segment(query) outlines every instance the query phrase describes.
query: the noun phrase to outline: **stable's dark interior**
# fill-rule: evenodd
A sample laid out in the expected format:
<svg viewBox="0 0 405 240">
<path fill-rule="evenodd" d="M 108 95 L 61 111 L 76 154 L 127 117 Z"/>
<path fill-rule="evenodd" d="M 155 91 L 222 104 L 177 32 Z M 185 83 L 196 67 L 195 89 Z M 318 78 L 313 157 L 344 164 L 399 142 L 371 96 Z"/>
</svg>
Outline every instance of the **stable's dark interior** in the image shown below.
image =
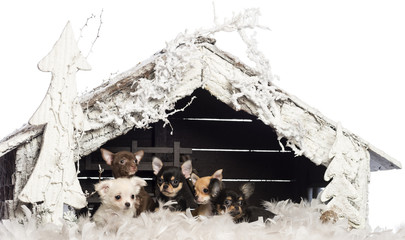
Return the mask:
<svg viewBox="0 0 405 240">
<path fill-rule="evenodd" d="M 199 176 L 211 175 L 217 170 L 222 168 L 226 187 L 236 188 L 240 185 L 249 181 L 255 182 L 255 190 L 250 200 L 252 204 L 259 205 L 262 200 L 283 200 L 290 199 L 295 202 L 310 198 L 315 197 L 319 190 L 327 184 L 323 179 L 325 167 L 317 166 L 304 156 L 296 156 L 288 147 L 282 152 L 275 132 L 272 128 L 264 124 L 254 116 L 250 115 L 243 111 L 235 111 L 227 105 L 218 100 L 207 91 L 202 89 L 197 89 L 192 95 L 181 100 L 176 103 L 176 109 L 184 108 L 190 101 L 192 96 L 196 96 L 191 105 L 182 112 L 177 112 L 169 118 L 171 126 L 167 125 L 163 127 L 162 121 L 152 125 L 150 129 L 135 129 L 122 136 L 109 141 L 102 147 L 114 152 L 125 150 L 134 152 L 141 149 L 146 152 L 138 171 L 137 175 L 146 178 L 148 185 L 147 191 L 153 193 L 153 175 L 151 165 L 152 156 L 155 155 L 167 164 L 178 166 L 181 162 L 181 155 L 186 154 L 191 156 L 193 167 Z M 82 159 L 80 165 L 80 179 L 83 189 L 90 192 L 94 191 L 93 184 L 99 181 L 98 163 L 106 170 L 100 176 L 105 177 L 112 177 L 111 169 L 103 162 L 99 150 Z M 91 198 L 90 204 L 97 202 L 97 198 Z"/>
</svg>

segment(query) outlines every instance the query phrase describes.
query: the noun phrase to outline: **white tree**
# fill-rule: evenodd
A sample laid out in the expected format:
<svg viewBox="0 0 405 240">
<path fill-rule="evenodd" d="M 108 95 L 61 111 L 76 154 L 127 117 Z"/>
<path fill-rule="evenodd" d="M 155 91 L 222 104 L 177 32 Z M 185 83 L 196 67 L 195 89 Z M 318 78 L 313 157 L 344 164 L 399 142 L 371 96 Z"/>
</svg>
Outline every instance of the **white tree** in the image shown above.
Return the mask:
<svg viewBox="0 0 405 240">
<path fill-rule="evenodd" d="M 331 161 L 325 173 L 324 177 L 326 181 L 331 181 L 322 193 L 321 197 L 321 201 L 328 203 L 329 208 L 334 210 L 339 214 L 347 218 L 353 227 L 363 227 L 365 223 L 367 200 L 367 191 L 369 168 L 369 156 L 365 150 L 352 141 L 352 139 L 344 135 L 340 124 L 338 124 L 336 131 L 336 139 L 329 153 Z"/>
<path fill-rule="evenodd" d="M 28 122 L 32 125 L 45 125 L 41 150 L 34 169 L 26 185 L 20 194 L 19 199 L 24 202 L 36 203 L 43 202 L 42 206 L 47 212 L 41 217 L 44 222 L 54 222 L 63 215 L 63 204 L 65 203 L 76 208 L 82 208 L 86 206 L 86 200 L 77 177 L 74 163 L 75 161 L 74 150 L 77 144 L 75 138 L 75 134 L 80 130 L 84 130 L 85 117 L 82 109 L 77 99 L 77 93 L 75 75 L 78 70 L 90 70 L 90 66 L 81 54 L 74 36 L 70 23 L 68 22 L 63 31 L 59 39 L 55 44 L 49 54 L 38 63 L 38 68 L 42 71 L 52 73 L 52 79 L 47 93 L 43 101 L 40 106 Z"/>
</svg>

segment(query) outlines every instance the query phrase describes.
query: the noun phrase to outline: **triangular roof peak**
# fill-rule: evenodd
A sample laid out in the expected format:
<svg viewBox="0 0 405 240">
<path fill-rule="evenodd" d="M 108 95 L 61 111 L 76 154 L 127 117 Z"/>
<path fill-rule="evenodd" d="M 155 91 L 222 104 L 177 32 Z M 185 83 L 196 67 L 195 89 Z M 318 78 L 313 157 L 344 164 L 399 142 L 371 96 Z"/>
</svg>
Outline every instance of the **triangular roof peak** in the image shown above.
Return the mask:
<svg viewBox="0 0 405 240">
<path fill-rule="evenodd" d="M 91 129 L 82 136 L 78 155 L 83 156 L 95 151 L 103 144 L 111 139 L 124 134 L 134 128 L 144 128 L 155 122 L 162 120 L 168 123 L 167 117 L 178 111 L 173 107 L 177 101 L 192 94 L 195 89 L 202 88 L 207 90 L 218 99 L 236 110 L 243 110 L 259 119 L 274 129 L 279 137 L 287 139 L 287 144 L 299 155 L 304 155 L 316 164 L 321 164 L 327 166 L 330 162 L 329 152 L 336 139 L 336 131 L 338 124 L 328 119 L 315 109 L 309 106 L 294 96 L 289 94 L 272 83 L 268 76 L 263 77 L 262 73 L 265 69 L 254 70 L 231 55 L 217 48 L 212 38 L 196 37 L 176 44 L 168 45 L 166 49 L 155 54 L 150 58 L 82 96 L 80 101 L 90 124 Z M 371 171 L 401 168 L 400 163 L 372 145 L 347 130 L 343 128 L 343 134 L 351 139 L 354 143 L 367 149 L 371 158 Z M 42 128 L 28 125 L 4 139 L 0 143 L 0 156 L 42 133 Z"/>
<path fill-rule="evenodd" d="M 285 142 L 297 155 L 303 155 L 317 165 L 327 166 L 324 176 L 325 181 L 330 181 L 321 195 L 321 201 L 326 202 L 329 208 L 337 211 L 339 215 L 347 217 L 351 226 L 364 228 L 368 212 L 367 199 L 370 170 L 401 168 L 400 163 L 347 130 L 338 123 L 333 122 L 297 98 L 289 94 L 274 84 L 269 61 L 258 51 L 255 40 L 246 35 L 245 29 L 261 27 L 257 22 L 258 10 L 251 9 L 242 14 L 235 15 L 231 20 L 207 30 L 200 30 L 192 34 L 180 34 L 172 41 L 167 43 L 166 48 L 140 64 L 85 94 L 79 99 L 84 115 L 83 122 L 87 122 L 85 130 L 75 133 L 75 146 L 73 155 L 76 160 L 98 150 L 103 144 L 136 128 L 148 128 L 151 124 L 161 121 L 170 125 L 168 117 L 192 104 L 193 98 L 181 109 L 175 109 L 176 103 L 180 100 L 192 95 L 195 90 L 201 88 L 206 90 L 219 100 L 237 111 L 242 110 L 262 121 L 276 132 L 281 148 Z M 0 141 L 0 157 L 14 149 L 18 149 L 4 157 L 14 158 L 16 166 L 29 162 L 34 164 L 38 159 L 36 154 L 41 147 L 44 126 L 26 126 Z M 217 48 L 213 39 L 208 38 L 219 31 L 237 31 L 247 47 L 247 55 L 255 65 L 253 69 L 229 54 Z M 20 182 L 15 185 L 16 196 L 20 193 L 24 183 Z"/>
</svg>

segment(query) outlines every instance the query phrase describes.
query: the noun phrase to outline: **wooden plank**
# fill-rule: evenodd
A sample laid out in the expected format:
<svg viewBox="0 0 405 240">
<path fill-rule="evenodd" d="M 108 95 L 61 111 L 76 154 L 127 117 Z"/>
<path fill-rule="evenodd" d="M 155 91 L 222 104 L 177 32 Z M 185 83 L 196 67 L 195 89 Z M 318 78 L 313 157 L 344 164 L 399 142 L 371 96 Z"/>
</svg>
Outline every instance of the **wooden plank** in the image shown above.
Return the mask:
<svg viewBox="0 0 405 240">
<path fill-rule="evenodd" d="M 180 167 L 180 142 L 174 142 L 173 152 L 174 156 L 174 160 L 173 165 L 177 167 Z"/>
<path fill-rule="evenodd" d="M 175 141 L 172 148 L 170 147 L 139 147 L 137 143 L 137 141 L 132 141 L 132 147 L 134 152 L 139 151 L 137 150 L 142 150 L 146 153 L 163 154 L 173 154 L 173 162 L 170 162 L 164 161 L 165 166 L 166 165 L 175 166 L 179 167 L 180 165 L 180 155 L 183 154 L 192 154 L 192 149 L 190 148 L 181 148 L 180 146 L 180 142 Z M 152 170 L 150 166 L 148 167 L 143 164 L 139 166 L 139 170 Z"/>
<path fill-rule="evenodd" d="M 213 174 L 216 170 L 220 169 L 224 170 L 223 174 L 224 178 L 243 178 L 266 179 L 294 179 L 294 175 L 291 169 L 294 165 L 296 160 L 290 152 L 290 157 L 285 154 L 265 153 L 233 152 L 194 152 L 192 156 L 193 166 L 198 172 L 198 176 L 208 176 Z"/>
<path fill-rule="evenodd" d="M 29 142 L 33 139 L 43 134 L 44 129 L 44 125 L 39 126 L 35 126 L 27 124 L 26 124 L 18 130 L 7 136 L 3 139 L 0 139 L 0 157 L 1 157 L 5 154 L 13 150 L 23 144 L 27 142 Z"/>
<path fill-rule="evenodd" d="M 126 147 L 110 147 L 106 150 L 108 150 L 114 153 L 121 151 L 129 151 L 130 153 L 131 149 L 132 148 Z"/>
<path fill-rule="evenodd" d="M 141 162 L 138 166 L 138 170 L 141 171 L 150 171 L 154 170 L 152 168 L 151 162 Z M 172 166 L 173 163 L 168 162 L 164 162 L 165 166 Z"/>
<path fill-rule="evenodd" d="M 99 164 L 102 169 L 111 169 L 111 166 L 107 165 L 103 160 L 103 162 L 99 162 L 91 161 L 94 159 L 90 156 L 87 156 L 85 159 L 84 171 L 85 170 L 99 170 Z"/>
<path fill-rule="evenodd" d="M 202 148 L 225 149 L 256 149 L 277 150 L 281 150 L 280 144 L 274 131 L 269 127 L 258 121 L 255 121 L 250 123 L 242 122 L 190 121 L 176 120 L 170 121 L 174 129 L 172 139 L 181 141 L 183 147 L 192 148 Z"/>
<path fill-rule="evenodd" d="M 142 150 L 146 153 L 153 153 L 170 154 L 168 153 L 172 154 L 174 153 L 174 149 L 169 147 L 140 147 L 137 149 Z"/>
<path fill-rule="evenodd" d="M 296 158 L 293 152 L 280 152 L 281 148 L 276 134 L 273 129 L 245 112 L 237 112 L 217 100 L 204 90 L 195 90 L 197 98 L 184 112 L 175 113 L 170 119 L 174 131 L 172 135 L 170 133 L 172 129 L 168 126 L 163 129 L 163 121 L 154 124 L 152 129 L 131 131 L 127 134 L 106 144 L 126 146 L 130 145 L 133 152 L 143 149 L 146 154 L 139 166 L 139 174 L 152 171 L 150 159 L 155 154 L 162 158 L 167 166 L 180 165 L 180 161 L 176 161 L 181 154 L 190 154 L 195 168 L 200 176 L 212 175 L 215 170 L 224 168 L 224 178 L 267 180 L 274 180 L 276 181 L 255 182 L 257 189 L 252 200 L 260 204 L 259 199 L 275 199 L 282 200 L 290 198 L 298 201 L 307 196 L 307 187 L 312 184 L 324 184 L 323 177 L 324 169 L 319 169 L 307 159 L 303 157 Z M 243 182 L 225 182 L 226 186 L 237 187 Z M 184 120 L 184 118 L 193 118 L 205 118 L 203 119 Z M 228 119 L 243 119 L 240 121 L 232 121 Z M 188 99 L 185 99 L 182 104 L 186 104 Z M 212 121 L 208 118 L 218 118 Z"/>
<path fill-rule="evenodd" d="M 180 142 L 174 142 L 174 147 L 139 147 L 137 143 L 137 141 L 132 141 L 132 145 L 133 151 L 134 152 L 141 150 L 142 150 L 146 153 L 158 153 L 171 154 L 175 154 L 176 150 L 179 154 L 192 154 L 192 149 L 190 148 L 181 148 L 180 146 Z M 177 147 L 177 151 L 176 149 Z"/>
</svg>

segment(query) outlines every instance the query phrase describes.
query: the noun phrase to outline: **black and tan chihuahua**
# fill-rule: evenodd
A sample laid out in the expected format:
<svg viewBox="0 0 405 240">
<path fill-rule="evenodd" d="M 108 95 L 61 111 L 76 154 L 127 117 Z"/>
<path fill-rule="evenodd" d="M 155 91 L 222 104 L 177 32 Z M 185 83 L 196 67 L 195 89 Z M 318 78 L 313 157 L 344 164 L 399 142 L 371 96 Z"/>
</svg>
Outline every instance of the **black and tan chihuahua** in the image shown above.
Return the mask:
<svg viewBox="0 0 405 240">
<path fill-rule="evenodd" d="M 234 223 L 247 222 L 252 222 L 257 221 L 259 217 L 263 217 L 263 220 L 272 219 L 275 215 L 275 214 L 263 208 L 248 205 L 247 201 L 254 191 L 254 183 L 248 183 L 241 185 L 238 190 L 234 190 L 226 188 L 222 188 L 221 183 L 218 181 L 212 183 L 211 190 L 211 206 L 213 215 L 217 215 L 228 214 L 233 217 Z"/>
<path fill-rule="evenodd" d="M 193 200 L 193 196 L 188 186 L 187 180 L 190 176 L 192 172 L 192 165 L 191 160 L 185 161 L 180 167 L 168 166 L 163 166 L 163 162 L 158 158 L 154 157 L 152 161 L 152 166 L 156 179 L 157 200 L 166 203 L 170 201 L 177 202 L 167 207 L 173 211 L 184 211 L 188 208 L 192 208 L 196 206 Z"/>
</svg>

